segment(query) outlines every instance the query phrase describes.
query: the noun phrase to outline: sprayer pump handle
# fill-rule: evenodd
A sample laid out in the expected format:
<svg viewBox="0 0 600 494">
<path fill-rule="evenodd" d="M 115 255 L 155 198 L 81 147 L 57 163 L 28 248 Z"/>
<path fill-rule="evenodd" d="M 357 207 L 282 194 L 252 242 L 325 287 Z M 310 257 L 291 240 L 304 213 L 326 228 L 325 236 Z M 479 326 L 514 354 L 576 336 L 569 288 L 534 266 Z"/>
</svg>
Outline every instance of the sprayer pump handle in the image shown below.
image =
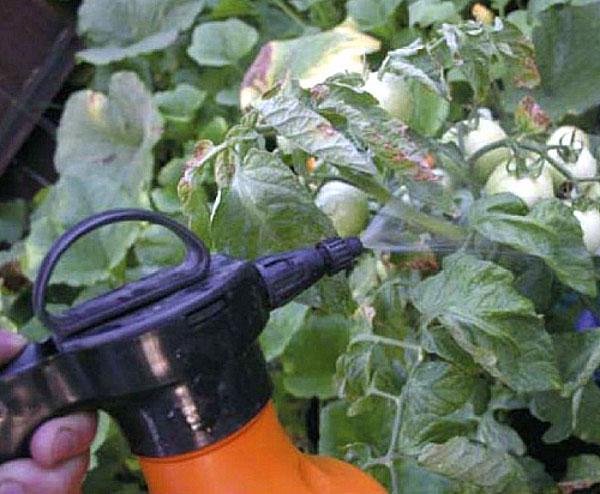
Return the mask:
<svg viewBox="0 0 600 494">
<path fill-rule="evenodd" d="M 203 242 L 184 226 L 168 217 L 147 210 L 135 209 L 115 209 L 91 216 L 76 225 L 63 234 L 54 244 L 43 261 L 38 273 L 33 290 L 33 305 L 36 316 L 47 327 L 53 331 L 55 340 L 62 341 L 90 327 L 117 317 L 130 311 L 148 304 L 195 282 L 204 277 L 209 267 L 210 256 Z M 114 290 L 82 303 L 60 314 L 50 314 L 46 308 L 46 293 L 51 276 L 60 258 L 76 240 L 96 229 L 111 224 L 126 221 L 145 221 L 165 227 L 178 236 L 186 246 L 187 254 L 183 262 L 176 267 L 164 269 Z"/>
</svg>

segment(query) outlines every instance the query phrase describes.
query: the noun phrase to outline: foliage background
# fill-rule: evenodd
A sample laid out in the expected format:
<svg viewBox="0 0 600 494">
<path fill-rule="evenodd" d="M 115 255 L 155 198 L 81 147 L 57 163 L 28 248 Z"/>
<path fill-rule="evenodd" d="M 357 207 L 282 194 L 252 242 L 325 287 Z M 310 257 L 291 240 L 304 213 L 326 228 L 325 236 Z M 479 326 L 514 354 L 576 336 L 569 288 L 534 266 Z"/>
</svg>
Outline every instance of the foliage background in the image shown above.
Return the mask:
<svg viewBox="0 0 600 494">
<path fill-rule="evenodd" d="M 356 462 L 397 493 L 510 492 L 568 492 L 600 482 L 599 392 L 590 379 L 600 359 L 600 333 L 573 334 L 573 316 L 583 307 L 595 307 L 597 268 L 583 248 L 577 222 L 559 201 L 542 202 L 530 211 L 512 196 L 478 200 L 478 185 L 470 184 L 465 205 L 434 181 L 414 179 L 428 156 L 464 180 L 465 160 L 456 147 L 442 145 L 438 137 L 454 122 L 472 116 L 479 106 L 489 106 L 511 132 L 535 136 L 535 118 L 518 104 L 530 95 L 553 123 L 574 123 L 595 135 L 600 101 L 600 58 L 590 55 L 590 48 L 600 44 L 600 1 L 494 0 L 480 14 L 468 0 L 192 0 L 130 1 L 86 0 L 80 6 L 78 28 L 87 45 L 70 83 L 74 89 L 62 112 L 55 158 L 58 182 L 40 191 L 32 202 L 14 201 L 0 207 L 2 324 L 37 340 L 47 335 L 30 310 L 31 281 L 49 246 L 61 233 L 87 215 L 113 207 L 150 207 L 186 223 L 215 250 L 249 258 L 305 245 L 335 232 L 329 219 L 313 204 L 314 192 L 327 176 L 342 178 L 363 188 L 371 198 L 371 235 L 382 247 L 364 256 L 350 277 L 327 280 L 299 300 L 276 312 L 261 339 L 276 386 L 275 399 L 283 422 L 299 447 Z M 77 243 L 54 274 L 51 296 L 55 311 L 181 259 L 181 247 L 162 229 L 130 224 L 105 229 Z M 142 477 L 115 425 L 102 415 L 85 492 L 145 493 Z M 361 77 L 346 75 L 324 81 L 348 62 L 402 74 L 413 82 L 407 91 L 413 104 L 403 124 L 387 115 L 360 89 Z M 398 224 L 467 236 L 459 252 L 446 256 L 390 254 L 389 249 L 415 241 L 415 237 L 399 235 Z M 260 103 L 254 98 L 282 78 L 289 81 Z M 411 209 L 395 198 L 405 189 L 419 199 Z M 502 26 L 465 23 L 475 13 L 479 21 L 495 15 Z M 501 256 L 486 241 L 529 257 Z M 323 81 L 322 92 L 302 89 L 291 78 L 305 85 Z M 254 107 L 244 114 L 240 111 L 240 102 Z M 313 172 L 308 165 L 315 157 L 320 165 Z M 447 219 L 462 219 L 460 231 Z"/>
</svg>

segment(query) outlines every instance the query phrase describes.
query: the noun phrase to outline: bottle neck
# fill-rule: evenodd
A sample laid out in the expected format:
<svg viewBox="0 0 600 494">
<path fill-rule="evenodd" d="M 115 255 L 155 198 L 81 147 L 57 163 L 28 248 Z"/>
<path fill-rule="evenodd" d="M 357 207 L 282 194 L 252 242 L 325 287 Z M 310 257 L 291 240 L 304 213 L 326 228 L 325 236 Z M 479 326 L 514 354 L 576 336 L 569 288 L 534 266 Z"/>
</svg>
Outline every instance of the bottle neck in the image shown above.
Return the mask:
<svg viewBox="0 0 600 494">
<path fill-rule="evenodd" d="M 270 401 L 249 423 L 235 433 L 219 442 L 195 452 L 166 458 L 140 458 L 140 464 L 151 494 L 263 494 L 267 493 L 322 494 L 385 494 L 385 490 L 366 474 L 352 466 L 330 458 L 306 456 L 293 445 L 279 422 L 273 405 Z"/>
<path fill-rule="evenodd" d="M 116 402 L 105 409 L 114 417 L 125 434 L 134 454 L 140 456 L 151 458 L 171 457 L 208 448 L 233 435 L 251 421 L 264 407 L 270 398 L 272 389 L 265 362 L 257 343 L 253 343 L 244 354 L 232 357 L 224 362 L 211 357 L 208 351 L 201 348 L 202 338 L 190 338 L 188 353 L 193 355 L 189 358 L 198 364 L 197 372 L 190 371 L 190 377 L 168 386 L 164 386 L 149 393 L 141 393 Z M 199 349 L 191 346 L 200 340 Z"/>
<path fill-rule="evenodd" d="M 266 487 L 282 476 L 293 475 L 298 466 L 300 453 L 289 440 L 278 421 L 273 405 L 269 402 L 248 424 L 230 436 L 216 443 L 191 453 L 164 458 L 148 458 L 140 457 L 140 464 L 152 494 L 171 494 L 175 493 L 198 494 L 231 494 L 239 492 L 240 486 L 244 487 L 244 494 L 263 494 L 267 492 L 276 492 Z"/>
</svg>

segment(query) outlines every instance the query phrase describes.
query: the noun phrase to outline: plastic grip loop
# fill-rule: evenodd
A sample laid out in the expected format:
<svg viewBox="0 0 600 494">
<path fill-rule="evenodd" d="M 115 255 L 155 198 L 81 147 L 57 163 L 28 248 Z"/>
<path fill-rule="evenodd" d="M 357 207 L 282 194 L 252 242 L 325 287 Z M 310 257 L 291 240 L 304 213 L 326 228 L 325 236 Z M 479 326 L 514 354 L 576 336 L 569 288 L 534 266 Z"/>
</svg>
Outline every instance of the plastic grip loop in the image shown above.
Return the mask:
<svg viewBox="0 0 600 494">
<path fill-rule="evenodd" d="M 41 264 L 33 289 L 33 307 L 36 315 L 41 322 L 54 332 L 55 338 L 59 341 L 90 327 L 106 321 L 166 296 L 201 279 L 207 272 L 210 262 L 210 256 L 203 242 L 183 225 L 163 215 L 150 211 L 138 209 L 116 209 L 92 216 L 77 224 L 62 235 L 53 245 Z M 76 240 L 90 232 L 103 226 L 124 221 L 145 221 L 165 227 L 177 235 L 183 242 L 187 251 L 186 257 L 180 265 L 162 270 L 80 304 L 60 314 L 51 314 L 46 309 L 46 292 L 51 275 L 60 258 Z"/>
</svg>

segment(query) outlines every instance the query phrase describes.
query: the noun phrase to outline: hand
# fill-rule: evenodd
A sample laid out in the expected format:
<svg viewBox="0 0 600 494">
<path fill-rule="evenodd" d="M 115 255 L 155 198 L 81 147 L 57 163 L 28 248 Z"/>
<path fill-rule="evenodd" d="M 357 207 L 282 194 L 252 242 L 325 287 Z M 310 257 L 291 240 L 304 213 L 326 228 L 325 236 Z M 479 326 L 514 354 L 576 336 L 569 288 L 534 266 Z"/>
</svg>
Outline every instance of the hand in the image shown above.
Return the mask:
<svg viewBox="0 0 600 494">
<path fill-rule="evenodd" d="M 31 459 L 19 459 L 0 465 L 0 494 L 77 494 L 81 492 L 81 485 L 86 474 L 89 461 L 89 448 L 95 434 L 96 426 L 96 414 L 79 413 L 53 419 L 41 425 L 33 436 L 30 445 Z M 4 364 L 17 355 L 26 343 L 25 339 L 16 334 L 0 330 L 0 365 Z"/>
</svg>

